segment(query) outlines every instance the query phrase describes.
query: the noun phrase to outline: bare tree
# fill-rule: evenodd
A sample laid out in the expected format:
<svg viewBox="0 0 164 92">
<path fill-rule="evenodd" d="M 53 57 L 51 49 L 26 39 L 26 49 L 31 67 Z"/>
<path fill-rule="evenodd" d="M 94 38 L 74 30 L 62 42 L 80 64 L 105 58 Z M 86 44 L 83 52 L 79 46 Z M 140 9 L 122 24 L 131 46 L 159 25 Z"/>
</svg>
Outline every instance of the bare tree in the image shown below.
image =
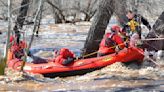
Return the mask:
<svg viewBox="0 0 164 92">
<path fill-rule="evenodd" d="M 159 35 L 163 35 L 164 37 L 164 10 L 162 13 L 156 21 L 154 25 L 153 26 L 153 30 Z"/>
<path fill-rule="evenodd" d="M 101 2 L 98 7 L 98 9 L 96 13 L 95 18 L 90 28 L 86 41 L 84 47 L 83 55 L 84 53 L 84 55 L 87 54 L 97 51 L 99 46 L 100 40 L 102 39 L 105 32 L 107 26 L 110 19 L 113 14 L 114 10 L 113 7 L 114 9 L 114 0 L 101 0 Z M 91 55 L 90 57 L 92 57 Z"/>
<path fill-rule="evenodd" d="M 16 21 L 15 25 L 13 29 L 15 33 L 15 34 L 17 37 L 17 43 L 19 43 L 20 37 L 20 32 L 19 32 L 22 28 L 24 24 L 25 18 L 26 18 L 29 6 L 30 0 L 22 0 L 21 6 L 22 6 L 19 11 L 19 14 Z"/>
<path fill-rule="evenodd" d="M 154 25 L 153 26 L 153 30 L 149 32 L 147 38 L 164 38 L 164 10 L 162 13 L 156 21 Z M 144 44 L 148 50 L 157 50 L 155 51 L 160 50 L 164 50 L 164 39 L 159 39 L 155 40 L 149 41 L 144 41 Z"/>
<path fill-rule="evenodd" d="M 32 35 L 31 39 L 27 48 L 27 52 L 25 52 L 25 58 L 24 58 L 22 66 L 21 65 L 21 70 L 23 70 L 23 68 L 25 65 L 27 55 L 29 52 L 29 48 L 30 50 L 34 37 L 34 33 L 36 32 L 39 25 L 37 25 L 37 21 L 39 17 L 40 18 L 42 11 L 44 0 L 39 0 L 39 4 L 36 14 L 34 18 L 34 26 Z"/>
<path fill-rule="evenodd" d="M 88 35 L 86 39 L 86 41 L 84 45 L 84 49 L 83 54 L 84 55 L 91 53 L 92 53 L 98 50 L 99 46 L 99 44 L 101 40 L 102 39 L 108 24 L 111 17 L 114 13 L 115 12 L 118 16 L 118 17 L 122 18 L 120 17 L 125 13 L 118 13 L 120 12 L 124 12 L 126 11 L 125 7 L 122 6 L 125 6 L 120 4 L 125 4 L 124 0 L 101 0 L 98 7 L 96 8 L 98 8 L 96 13 L 95 18 L 93 22 L 91 27 L 90 28 Z M 91 55 L 90 57 L 92 57 Z"/>
<path fill-rule="evenodd" d="M 124 25 L 127 23 L 127 19 L 125 15 L 126 15 L 127 5 L 127 0 L 115 0 L 115 2 L 114 7 L 115 5 L 114 13 L 117 18 L 118 23 L 123 26 Z"/>
<path fill-rule="evenodd" d="M 96 6 L 99 0 L 89 0 L 87 1 L 86 2 L 86 6 L 85 7 L 81 5 L 80 6 L 80 1 L 77 1 L 77 4 L 74 5 L 73 9 L 75 9 L 75 10 L 80 12 L 84 14 L 85 16 L 84 21 L 90 21 L 91 18 L 95 15 L 96 11 Z"/>
<path fill-rule="evenodd" d="M 47 3 L 51 5 L 53 7 L 53 11 L 54 15 L 55 23 L 65 23 L 66 22 L 65 17 L 63 13 L 63 10 L 60 8 L 58 7 L 61 5 L 55 5 L 60 3 L 58 2 L 57 2 L 54 0 L 53 1 L 52 3 L 50 0 L 47 0 Z"/>
<path fill-rule="evenodd" d="M 1 70 L 0 71 L 0 75 L 4 75 L 5 73 L 5 69 L 8 55 L 9 44 L 9 40 L 11 31 L 11 0 L 8 0 L 8 30 L 7 35 L 6 46 L 3 59 L 0 59 L 3 61 L 0 61 Z"/>
</svg>

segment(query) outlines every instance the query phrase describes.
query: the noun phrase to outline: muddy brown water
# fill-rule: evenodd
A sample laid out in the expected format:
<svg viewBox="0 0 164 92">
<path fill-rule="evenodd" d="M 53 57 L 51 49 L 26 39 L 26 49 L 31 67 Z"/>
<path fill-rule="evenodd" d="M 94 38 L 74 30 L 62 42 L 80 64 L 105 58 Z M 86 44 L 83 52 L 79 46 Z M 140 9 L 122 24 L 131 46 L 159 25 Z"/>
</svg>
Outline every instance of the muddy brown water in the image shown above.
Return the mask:
<svg viewBox="0 0 164 92">
<path fill-rule="evenodd" d="M 5 91 L 14 92 L 34 92 L 32 91 L 39 92 L 56 92 L 71 91 L 69 92 L 87 91 L 91 92 L 94 91 L 99 92 L 103 91 L 112 92 L 122 92 L 126 91 L 137 92 L 157 92 L 164 91 L 164 67 L 152 67 L 152 65 L 148 62 L 144 64 L 138 70 L 138 66 L 133 64 L 128 66 L 123 65 L 125 64 L 120 63 L 116 63 L 112 65 L 106 67 L 100 70 L 94 71 L 90 73 L 85 74 L 85 75 L 60 78 L 59 77 L 53 78 L 45 78 L 41 75 L 37 75 L 22 73 L 15 71 L 7 69 L 6 70 L 6 76 L 0 76 L 0 92 L 7 92 Z M 69 24 L 60 24 L 56 25 L 54 24 L 46 25 L 42 25 L 40 31 L 39 37 L 34 39 L 32 47 L 32 52 L 37 56 L 39 56 L 45 58 L 49 58 L 53 57 L 53 48 L 58 49 L 63 47 L 67 47 L 73 51 L 79 56 L 80 50 L 83 46 L 90 26 L 90 23 L 79 23 L 75 25 Z M 0 37 L 3 40 L 0 40 L 0 49 L 2 53 L 5 42 L 5 32 L 3 32 L 3 33 Z M 29 41 L 31 29 L 32 28 L 26 28 L 27 32 L 25 34 L 26 40 Z M 157 62 L 163 62 L 159 64 L 164 64 L 163 60 Z"/>
</svg>

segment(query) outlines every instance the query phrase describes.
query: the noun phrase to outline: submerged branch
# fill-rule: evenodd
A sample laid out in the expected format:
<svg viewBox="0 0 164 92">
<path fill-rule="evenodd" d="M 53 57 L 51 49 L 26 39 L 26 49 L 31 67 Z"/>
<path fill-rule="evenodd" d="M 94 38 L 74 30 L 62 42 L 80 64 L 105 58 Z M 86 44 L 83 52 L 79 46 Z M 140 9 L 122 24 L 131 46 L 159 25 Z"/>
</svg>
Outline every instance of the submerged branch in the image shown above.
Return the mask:
<svg viewBox="0 0 164 92">
<path fill-rule="evenodd" d="M 29 50 L 31 47 L 34 37 L 34 33 L 36 32 L 37 26 L 37 20 L 42 10 L 43 6 L 44 0 L 40 0 L 40 3 L 38 9 L 34 18 L 34 26 L 32 35 L 31 39 L 27 48 L 27 51 L 25 53 L 25 59 L 24 57 L 25 60 L 23 60 L 23 63 L 21 67 L 21 71 L 23 71 L 23 69 L 24 65 L 25 67 L 26 58 L 29 52 Z"/>
</svg>

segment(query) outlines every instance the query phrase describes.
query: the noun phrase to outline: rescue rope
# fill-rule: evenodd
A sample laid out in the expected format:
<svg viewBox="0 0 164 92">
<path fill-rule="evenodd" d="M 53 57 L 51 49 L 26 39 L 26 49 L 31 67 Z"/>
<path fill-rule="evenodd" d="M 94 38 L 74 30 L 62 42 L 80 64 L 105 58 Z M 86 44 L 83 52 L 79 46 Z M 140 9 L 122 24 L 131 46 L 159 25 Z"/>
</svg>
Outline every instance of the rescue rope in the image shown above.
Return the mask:
<svg viewBox="0 0 164 92">
<path fill-rule="evenodd" d="M 143 41 L 153 41 L 160 40 L 164 40 L 164 38 L 149 38 L 147 39 L 140 39 Z"/>
<path fill-rule="evenodd" d="M 81 56 L 83 57 L 83 58 L 94 55 L 98 53 L 98 51 L 96 51 L 91 53 Z M 124 43 L 119 44 L 111 47 L 107 49 L 112 49 L 118 46 L 125 44 L 125 42 L 126 42 L 129 40 L 128 39 L 127 37 L 126 41 L 125 40 Z"/>
<path fill-rule="evenodd" d="M 155 49 L 155 50 L 159 50 L 150 44 L 146 42 L 145 44 L 146 44 L 151 47 Z"/>
</svg>

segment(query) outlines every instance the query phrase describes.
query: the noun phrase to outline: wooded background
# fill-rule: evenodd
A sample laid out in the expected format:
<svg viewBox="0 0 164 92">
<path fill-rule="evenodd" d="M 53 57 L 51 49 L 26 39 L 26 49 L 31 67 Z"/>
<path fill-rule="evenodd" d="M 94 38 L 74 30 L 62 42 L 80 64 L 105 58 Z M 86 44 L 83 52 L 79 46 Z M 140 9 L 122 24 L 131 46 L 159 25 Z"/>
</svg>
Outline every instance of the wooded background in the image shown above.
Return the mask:
<svg viewBox="0 0 164 92">
<path fill-rule="evenodd" d="M 164 32 L 163 29 L 163 23 L 162 19 L 163 19 L 162 14 L 160 18 L 160 19 L 156 20 L 162 13 L 164 8 L 164 4 L 163 0 L 84 0 L 43 0 L 43 5 L 41 9 L 41 12 L 39 12 L 39 18 L 37 18 L 36 25 L 40 25 L 40 19 L 46 19 L 51 18 L 49 19 L 54 19 L 54 23 L 73 23 L 83 21 L 93 21 L 84 45 L 84 54 L 92 53 L 93 52 L 98 50 L 99 45 L 100 41 L 103 37 L 106 28 L 108 24 L 111 17 L 111 16 L 115 16 L 120 23 L 121 24 L 125 23 L 124 22 L 124 18 L 127 10 L 131 10 L 135 11 L 143 16 L 148 19 L 148 20 L 151 24 L 156 32 L 156 34 L 161 34 Z M 34 24 L 35 16 L 36 15 L 38 10 L 39 4 L 42 0 L 21 0 L 23 1 L 17 0 L 12 0 L 12 20 L 15 25 L 13 29 L 18 38 L 19 36 L 19 30 L 21 30 L 24 24 Z M 0 0 L 0 8 L 1 6 L 0 15 L 0 19 L 5 20 L 7 20 L 7 1 L 5 0 Z M 156 24 L 153 27 L 153 23 L 157 20 Z M 35 29 L 37 30 L 39 27 Z M 34 31 L 37 32 L 39 31 Z"/>
<path fill-rule="evenodd" d="M 89 21 L 94 15 L 97 9 L 98 3 L 102 1 L 100 0 L 45 0 L 43 11 L 43 18 L 48 18 L 50 17 L 55 19 L 55 23 L 68 22 L 85 21 Z M 126 8 L 126 9 L 135 10 L 133 9 L 137 8 L 138 12 L 147 18 L 153 23 L 162 12 L 164 7 L 164 3 L 163 0 L 116 0 L 118 2 L 117 5 L 118 6 L 117 11 L 121 11 L 119 10 L 122 9 L 118 7 L 123 6 L 127 7 Z M 30 0 L 30 7 L 29 5 L 28 13 L 26 19 L 32 20 L 35 14 L 38 7 L 39 0 Z M 7 19 L 7 0 L 0 0 L 0 19 Z M 16 21 L 16 17 L 19 13 L 19 7 L 21 6 L 21 2 L 24 0 L 12 0 L 12 9 L 14 10 L 12 13 L 13 17 Z M 120 1 L 122 2 L 126 2 L 124 4 L 120 4 Z M 121 12 L 117 12 L 119 13 Z"/>
</svg>

